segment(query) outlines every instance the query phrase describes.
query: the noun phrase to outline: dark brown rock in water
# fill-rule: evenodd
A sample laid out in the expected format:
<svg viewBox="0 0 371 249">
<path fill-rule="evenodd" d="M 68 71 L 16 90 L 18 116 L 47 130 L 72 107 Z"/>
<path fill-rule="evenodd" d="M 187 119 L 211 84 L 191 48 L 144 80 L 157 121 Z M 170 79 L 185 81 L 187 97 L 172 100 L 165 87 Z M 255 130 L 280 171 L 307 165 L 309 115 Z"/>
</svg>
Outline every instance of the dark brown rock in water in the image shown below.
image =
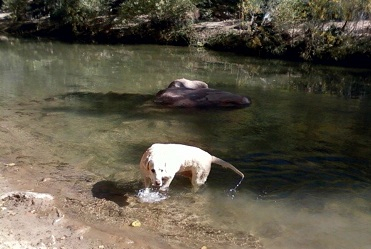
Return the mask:
<svg viewBox="0 0 371 249">
<path fill-rule="evenodd" d="M 164 105 L 168 106 L 179 107 L 235 107 L 237 108 L 242 107 L 246 107 L 250 105 L 251 101 L 246 97 L 228 92 L 210 88 L 208 86 L 205 82 L 199 81 L 192 81 L 184 79 L 179 79 L 181 80 L 176 80 L 171 83 L 168 88 L 162 90 L 157 93 L 155 99 L 155 103 Z"/>
</svg>

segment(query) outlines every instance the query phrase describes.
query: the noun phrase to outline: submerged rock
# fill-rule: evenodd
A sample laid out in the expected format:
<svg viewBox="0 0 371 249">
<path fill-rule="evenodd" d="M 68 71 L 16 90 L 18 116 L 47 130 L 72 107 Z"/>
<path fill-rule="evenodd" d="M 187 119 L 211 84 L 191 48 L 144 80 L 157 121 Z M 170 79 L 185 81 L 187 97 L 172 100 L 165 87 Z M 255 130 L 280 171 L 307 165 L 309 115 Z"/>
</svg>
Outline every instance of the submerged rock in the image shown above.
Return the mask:
<svg viewBox="0 0 371 249">
<path fill-rule="evenodd" d="M 0 42 L 5 42 L 9 41 L 9 38 L 7 36 L 1 35 L 0 36 Z"/>
<path fill-rule="evenodd" d="M 177 79 L 171 82 L 168 88 L 182 88 L 195 89 L 204 88 L 208 88 L 208 84 L 202 81 L 194 80 L 190 80 L 183 78 L 181 79 Z"/>
</svg>

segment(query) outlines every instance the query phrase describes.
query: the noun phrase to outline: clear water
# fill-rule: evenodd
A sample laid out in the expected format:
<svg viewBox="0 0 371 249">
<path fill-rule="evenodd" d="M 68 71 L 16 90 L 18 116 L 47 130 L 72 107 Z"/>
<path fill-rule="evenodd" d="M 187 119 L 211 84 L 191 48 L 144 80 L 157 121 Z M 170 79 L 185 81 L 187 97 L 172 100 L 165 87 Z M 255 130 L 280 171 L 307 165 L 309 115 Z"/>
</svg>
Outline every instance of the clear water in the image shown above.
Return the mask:
<svg viewBox="0 0 371 249">
<path fill-rule="evenodd" d="M 28 131 L 37 139 L 48 145 L 55 155 L 71 164 L 99 175 L 104 179 L 141 189 L 138 161 L 146 148 L 156 142 L 184 143 L 200 147 L 232 163 L 247 176 L 232 197 L 230 191 L 239 182 L 239 177 L 231 171 L 214 166 L 205 188 L 196 195 L 197 205 L 182 204 L 191 193 L 190 183 L 182 179 L 173 181 L 169 195 L 162 203 L 168 205 L 175 201 L 201 215 L 213 226 L 225 229 L 249 231 L 259 237 L 266 248 L 305 248 L 312 249 L 329 248 L 360 249 L 371 248 L 371 148 L 371 102 L 370 97 L 371 71 L 325 67 L 243 57 L 234 54 L 210 52 L 188 48 L 144 45 L 138 46 L 73 45 L 53 42 L 12 41 L 0 44 L 0 110 L 12 113 L 12 119 L 20 128 Z M 184 78 L 204 80 L 212 87 L 250 96 L 253 103 L 249 108 L 233 110 L 189 109 L 169 109 L 156 106 L 151 102 L 155 93 L 166 86 L 175 78 Z"/>
</svg>

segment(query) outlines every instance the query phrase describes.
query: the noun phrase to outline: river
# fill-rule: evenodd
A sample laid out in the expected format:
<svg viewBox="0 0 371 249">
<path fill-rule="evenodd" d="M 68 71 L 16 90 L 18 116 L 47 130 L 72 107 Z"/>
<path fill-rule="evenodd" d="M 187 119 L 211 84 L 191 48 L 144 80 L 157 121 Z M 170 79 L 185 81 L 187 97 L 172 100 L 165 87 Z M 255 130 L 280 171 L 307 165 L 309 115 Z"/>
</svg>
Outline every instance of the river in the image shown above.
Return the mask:
<svg viewBox="0 0 371 249">
<path fill-rule="evenodd" d="M 250 232 L 260 238 L 265 248 L 271 249 L 370 248 L 371 201 L 371 70 L 342 68 L 246 57 L 230 53 L 221 53 L 192 48 L 148 45 L 95 45 L 19 40 L 0 43 L 0 111 L 12 114 L 14 122 L 40 142 L 47 146 L 66 162 L 123 186 L 131 185 L 138 192 L 142 183 L 137 165 L 144 150 L 155 142 L 190 144 L 199 147 L 233 164 L 245 174 L 244 180 L 233 196 L 229 191 L 240 179 L 235 173 L 217 166 L 213 167 L 206 186 L 197 196 L 198 205 L 189 205 L 185 196 L 193 195 L 190 183 L 182 179 L 174 180 L 167 200 L 162 201 L 160 205 L 178 205 L 190 212 L 205 218 L 202 222 L 221 229 Z M 207 82 L 210 87 L 249 96 L 253 102 L 250 107 L 239 109 L 181 109 L 156 106 L 153 102 L 154 95 L 176 78 L 198 79 Z M 25 110 L 36 115 L 21 115 Z"/>
</svg>

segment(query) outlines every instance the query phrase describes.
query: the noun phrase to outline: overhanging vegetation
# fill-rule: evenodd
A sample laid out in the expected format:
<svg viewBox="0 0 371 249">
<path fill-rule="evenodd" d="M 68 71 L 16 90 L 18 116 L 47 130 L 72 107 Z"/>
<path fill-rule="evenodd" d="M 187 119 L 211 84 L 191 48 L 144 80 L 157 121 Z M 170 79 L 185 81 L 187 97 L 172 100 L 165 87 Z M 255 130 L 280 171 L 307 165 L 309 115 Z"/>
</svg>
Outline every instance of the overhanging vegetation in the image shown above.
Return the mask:
<svg viewBox="0 0 371 249">
<path fill-rule="evenodd" d="M 371 66 L 371 0 L 365 0 L 240 0 L 123 0 L 0 0 L 1 10 L 11 13 L 11 19 L 7 20 L 3 30 L 10 33 L 24 35 L 49 36 L 71 41 L 114 43 L 152 43 L 181 45 L 202 46 L 214 49 L 229 50 L 244 54 L 318 62 L 339 63 L 343 64 L 357 61 L 359 65 Z"/>
</svg>

